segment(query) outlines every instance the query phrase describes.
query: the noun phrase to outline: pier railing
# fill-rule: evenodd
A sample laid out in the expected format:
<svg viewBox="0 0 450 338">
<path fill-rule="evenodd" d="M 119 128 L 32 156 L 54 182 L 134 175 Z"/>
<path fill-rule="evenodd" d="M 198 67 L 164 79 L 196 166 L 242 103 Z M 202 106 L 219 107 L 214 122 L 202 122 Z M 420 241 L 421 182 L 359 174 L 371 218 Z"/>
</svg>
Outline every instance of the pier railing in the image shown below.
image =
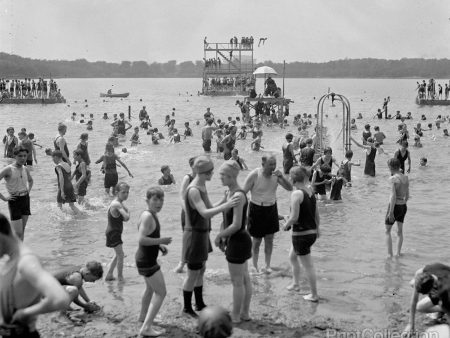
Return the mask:
<svg viewBox="0 0 450 338">
<path fill-rule="evenodd" d="M 236 43 L 238 44 L 230 43 L 204 43 L 204 50 L 207 51 L 214 51 L 218 50 L 225 51 L 240 51 L 238 50 L 245 51 L 252 51 L 253 49 L 253 43 Z"/>
</svg>

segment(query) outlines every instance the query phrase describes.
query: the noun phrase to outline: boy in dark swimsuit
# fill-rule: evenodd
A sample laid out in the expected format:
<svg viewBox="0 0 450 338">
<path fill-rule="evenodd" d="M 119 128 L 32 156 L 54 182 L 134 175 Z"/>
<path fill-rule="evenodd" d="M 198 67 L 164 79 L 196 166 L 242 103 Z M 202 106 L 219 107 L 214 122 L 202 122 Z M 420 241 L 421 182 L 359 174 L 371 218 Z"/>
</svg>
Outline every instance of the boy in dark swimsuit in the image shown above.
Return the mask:
<svg viewBox="0 0 450 338">
<path fill-rule="evenodd" d="M 169 250 L 165 247 L 173 241 L 171 237 L 160 237 L 160 224 L 156 213 L 161 211 L 164 201 L 164 193 L 162 189 L 158 187 L 153 187 L 147 190 L 146 197 L 147 208 L 141 215 L 138 225 L 139 237 L 139 246 L 135 256 L 138 273 L 145 278 L 146 288 L 142 300 L 142 304 L 139 319 L 142 324 L 139 334 L 143 336 L 149 336 L 154 337 L 163 334 L 165 331 L 158 331 L 153 328 L 153 322 L 163 302 L 166 295 L 166 287 L 163 274 L 157 260 L 159 250 L 165 256 Z"/>
<path fill-rule="evenodd" d="M 72 304 L 72 302 L 81 307 L 87 312 L 93 312 L 99 309 L 99 306 L 90 300 L 83 287 L 83 282 L 94 282 L 102 278 L 103 274 L 103 268 L 100 262 L 91 261 L 82 267 L 68 267 L 54 273 L 52 274 L 64 288 L 69 295 Z M 84 302 L 80 300 L 79 295 L 84 301 Z"/>
</svg>

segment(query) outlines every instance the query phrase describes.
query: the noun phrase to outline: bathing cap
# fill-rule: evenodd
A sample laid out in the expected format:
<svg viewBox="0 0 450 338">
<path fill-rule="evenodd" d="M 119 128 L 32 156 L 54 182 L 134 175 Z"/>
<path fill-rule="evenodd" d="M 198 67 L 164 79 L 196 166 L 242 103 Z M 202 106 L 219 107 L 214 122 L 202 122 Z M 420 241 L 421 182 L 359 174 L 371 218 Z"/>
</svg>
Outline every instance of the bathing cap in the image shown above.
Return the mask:
<svg viewBox="0 0 450 338">
<path fill-rule="evenodd" d="M 210 158 L 209 158 L 205 156 L 199 156 L 195 159 L 194 164 L 194 166 L 193 167 L 196 172 L 196 173 L 201 174 L 210 171 L 214 168 L 214 165 Z"/>
<path fill-rule="evenodd" d="M 219 170 L 233 177 L 237 177 L 238 174 L 240 170 L 240 167 L 238 163 L 234 160 L 226 160 L 221 166 Z"/>
</svg>

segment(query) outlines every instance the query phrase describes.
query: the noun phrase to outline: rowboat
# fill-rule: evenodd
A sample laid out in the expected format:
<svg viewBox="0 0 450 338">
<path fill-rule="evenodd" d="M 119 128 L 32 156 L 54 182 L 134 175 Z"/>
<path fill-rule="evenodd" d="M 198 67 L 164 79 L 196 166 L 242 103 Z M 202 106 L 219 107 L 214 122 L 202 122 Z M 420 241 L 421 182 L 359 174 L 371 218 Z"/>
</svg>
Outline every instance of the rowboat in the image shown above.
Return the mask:
<svg viewBox="0 0 450 338">
<path fill-rule="evenodd" d="M 416 99 L 416 104 L 421 105 L 450 105 L 450 100 L 434 99 L 419 98 L 419 96 L 417 96 Z"/>
<path fill-rule="evenodd" d="M 100 93 L 100 97 L 117 98 L 127 98 L 129 95 L 129 93 L 111 94 L 113 93 Z"/>
</svg>

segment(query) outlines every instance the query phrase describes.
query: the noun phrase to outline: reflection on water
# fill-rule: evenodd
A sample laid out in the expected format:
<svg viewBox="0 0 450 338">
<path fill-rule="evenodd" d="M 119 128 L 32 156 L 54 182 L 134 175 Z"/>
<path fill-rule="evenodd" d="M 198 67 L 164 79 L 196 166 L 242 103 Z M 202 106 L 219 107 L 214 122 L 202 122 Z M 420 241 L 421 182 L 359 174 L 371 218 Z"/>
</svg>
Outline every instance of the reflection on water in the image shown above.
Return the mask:
<svg viewBox="0 0 450 338">
<path fill-rule="evenodd" d="M 410 291 L 408 282 L 417 268 L 433 261 L 448 261 L 450 254 L 447 243 L 450 238 L 443 216 L 447 209 L 450 186 L 447 173 L 450 166 L 450 140 L 442 137 L 442 128 L 449 128 L 446 122 L 439 131 L 425 132 L 422 149 L 410 148 L 412 161 L 410 201 L 404 227 L 404 256 L 398 260 L 386 261 L 384 217 L 389 195 L 387 156 L 377 155 L 376 164 L 377 177 L 369 179 L 362 176 L 366 153 L 358 148 L 354 148 L 354 161 L 361 160 L 361 167 L 352 168 L 353 187 L 342 189 L 343 203 L 320 203 L 321 235 L 312 250 L 317 270 L 319 293 L 323 294 L 326 306 L 308 305 L 308 311 L 325 315 L 328 308 L 338 313 L 358 313 L 369 321 L 378 318 L 375 323 L 383 323 L 386 312 L 398 311 L 397 303 L 406 310 Z M 131 284 L 108 284 L 107 289 L 117 300 L 127 302 L 123 297 L 139 299 L 142 289 L 141 280 L 133 267 L 137 240 L 137 223 L 140 213 L 146 208 L 144 200 L 146 188 L 155 184 L 161 175 L 160 166 L 168 164 L 178 182 L 189 171 L 188 158 L 201 153 L 200 128 L 194 122 L 202 119 L 206 107 L 210 107 L 216 118 L 226 120 L 227 116 L 239 116 L 240 112 L 234 104 L 236 98 L 219 98 L 188 96 L 178 93 L 196 93 L 201 83 L 200 79 L 60 79 L 59 84 L 69 105 L 29 106 L 0 105 L 1 118 L 17 129 L 24 127 L 36 134 L 39 143 L 46 147 L 52 147 L 52 141 L 57 132 L 57 123 L 64 120 L 68 125 L 67 141 L 70 150 L 74 149 L 85 125 L 70 120 L 71 113 L 94 115 L 94 130 L 89 133 L 89 149 L 93 162 L 102 155 L 106 141 L 111 132 L 110 120 L 103 120 L 101 115 L 126 112 L 131 105 L 133 127 L 138 124 L 137 117 L 139 110 L 145 105 L 154 126 L 164 131 L 164 116 L 176 108 L 177 127 L 182 131 L 184 122 L 190 121 L 195 136 L 176 144 L 153 145 L 145 133 L 140 132 L 142 144 L 121 156 L 136 178 L 132 179 L 119 167 L 119 177 L 131 185 L 130 197 L 125 203 L 131 210 L 131 220 L 124 225 L 125 276 Z M 32 215 L 27 227 L 26 242 L 40 255 L 47 266 L 54 268 L 62 265 L 81 264 L 93 258 L 107 263 L 112 252 L 105 247 L 106 211 L 111 198 L 103 196 L 103 179 L 99 165 L 91 164 L 92 178 L 87 194 L 87 201 L 94 207 L 83 210 L 84 215 L 75 217 L 56 208 L 56 177 L 51 159 L 38 149 L 38 164 L 32 171 L 35 183 L 31 196 Z M 364 124 L 378 125 L 387 135 L 384 150 L 392 155 L 396 149 L 397 121 L 373 120 L 374 111 L 381 106 L 384 97 L 391 96 L 390 111 L 412 112 L 415 120 L 406 122 L 410 131 L 420 115 L 425 114 L 430 122 L 439 114 L 450 115 L 450 107 L 417 107 L 414 103 L 415 80 L 286 79 L 286 95 L 294 100 L 289 118 L 298 113 L 315 113 L 318 99 L 330 86 L 332 91 L 345 95 L 351 102 L 353 116 L 361 112 L 365 119 L 357 121 L 359 129 L 352 133 L 359 140 Z M 179 261 L 181 239 L 179 185 L 165 188 L 165 204 L 160 216 L 162 235 L 171 235 L 173 239 L 168 256 L 161 258 L 164 269 L 172 269 Z M 290 282 L 290 272 L 287 264 L 290 241 L 289 233 L 280 232 L 276 237 L 273 263 L 286 271 L 286 276 L 254 278 L 255 292 L 268 295 L 269 300 Z M 271 151 L 275 152 L 281 166 L 281 148 L 286 131 L 296 131 L 291 125 L 282 131 L 277 127 L 264 130 L 263 143 L 265 150 L 258 153 L 250 151 L 251 139 L 238 141 L 237 148 L 251 170 L 260 165 L 261 156 Z M 343 149 L 338 136 L 340 131 L 342 106 L 331 107 L 326 101 L 325 112 L 329 117 L 325 120 L 334 155 L 340 162 L 343 158 Z M 228 279 L 226 263 L 222 253 L 216 250 L 211 255 L 207 268 L 221 272 L 220 278 L 208 277 L 216 284 Z M 113 83 L 116 88 L 132 93 L 128 99 L 103 101 L 97 95 Z M 220 199 L 224 191 L 217 174 L 207 185 L 212 202 Z M 285 216 L 289 211 L 289 193 L 280 188 L 278 192 L 279 212 Z M 418 168 L 418 158 L 428 156 L 429 168 Z M 220 215 L 212 221 L 213 239 L 221 223 Z M 170 277 L 167 282 L 181 285 L 181 278 Z M 130 146 L 127 137 L 119 149 Z M 247 173 L 243 172 L 238 179 L 242 184 Z M 7 213 L 6 204 L 1 203 L 0 211 Z M 303 276 L 302 291 L 308 285 Z M 397 237 L 393 228 L 393 241 Z M 275 306 L 267 301 L 267 307 Z"/>
</svg>

